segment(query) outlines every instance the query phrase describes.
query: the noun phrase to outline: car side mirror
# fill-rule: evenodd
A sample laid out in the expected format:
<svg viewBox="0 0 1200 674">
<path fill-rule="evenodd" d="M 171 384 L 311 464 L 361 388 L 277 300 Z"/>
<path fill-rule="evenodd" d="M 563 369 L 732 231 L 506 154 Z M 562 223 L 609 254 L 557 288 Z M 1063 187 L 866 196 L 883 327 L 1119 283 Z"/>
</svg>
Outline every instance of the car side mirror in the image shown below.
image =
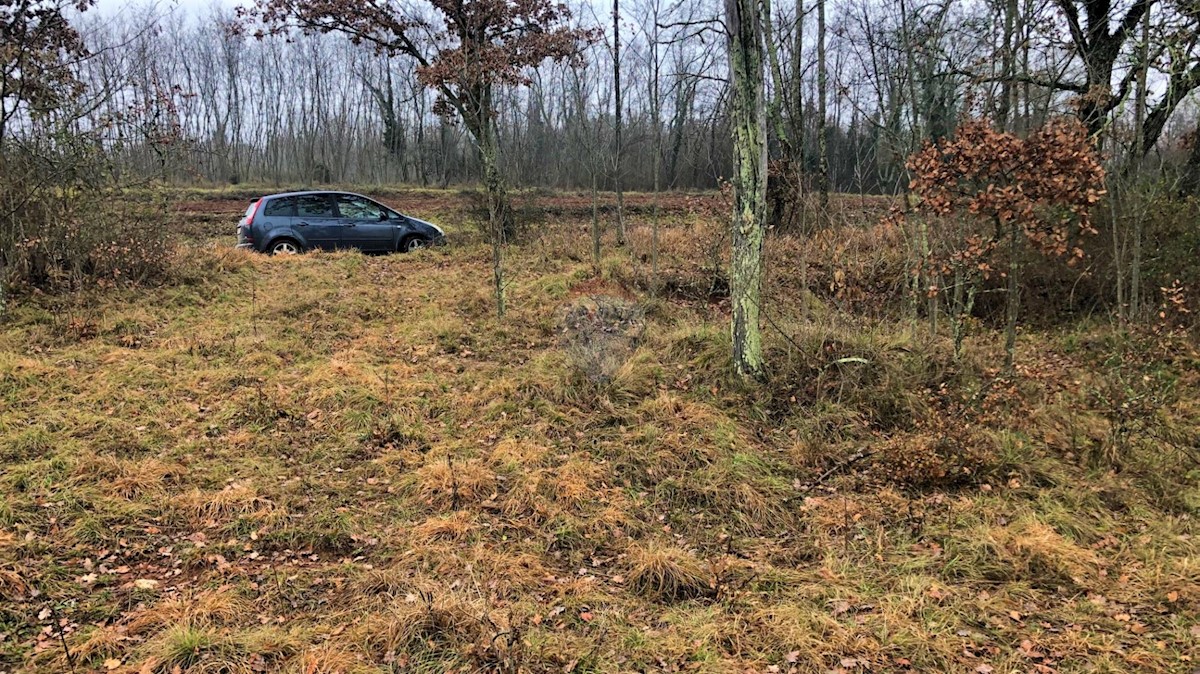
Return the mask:
<svg viewBox="0 0 1200 674">
<path fill-rule="evenodd" d="M 385 221 L 389 220 L 389 216 L 387 212 L 385 211 L 380 213 L 379 217 L 379 221 Z"/>
</svg>

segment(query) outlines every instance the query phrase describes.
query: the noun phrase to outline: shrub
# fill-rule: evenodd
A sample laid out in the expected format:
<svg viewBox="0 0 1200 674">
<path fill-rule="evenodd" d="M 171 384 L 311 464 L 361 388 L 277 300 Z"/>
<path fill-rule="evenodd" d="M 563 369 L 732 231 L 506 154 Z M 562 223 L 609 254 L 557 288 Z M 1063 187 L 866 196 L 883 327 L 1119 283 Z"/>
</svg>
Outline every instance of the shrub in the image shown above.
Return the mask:
<svg viewBox="0 0 1200 674">
<path fill-rule="evenodd" d="M 952 138 L 929 144 L 909 159 L 908 168 L 915 175 L 910 187 L 916 196 L 915 212 L 928 219 L 919 223 L 920 290 L 932 300 L 941 296 L 948 297 L 957 345 L 961 345 L 963 320 L 972 314 L 981 285 L 1001 268 L 1006 279 L 1007 361 L 1011 367 L 1025 248 L 1048 257 L 1066 258 L 1070 265 L 1085 255 L 1077 240 L 1084 234 L 1097 234 L 1091 223 L 1091 208 L 1101 199 L 1104 173 L 1086 129 L 1076 121 L 1051 122 L 1023 138 L 994 130 L 984 121 L 963 124 Z M 932 315 L 936 315 L 937 305 L 931 302 Z"/>
<path fill-rule="evenodd" d="M 104 287 L 162 280 L 170 262 L 172 249 L 167 226 L 168 209 L 165 200 L 151 196 L 129 197 L 116 188 L 86 138 L 69 138 L 39 147 L 27 145 L 8 148 L 0 159 L 0 172 L 8 177 L 0 187 L 0 278 L 6 287 L 66 290 L 98 285 Z"/>
</svg>

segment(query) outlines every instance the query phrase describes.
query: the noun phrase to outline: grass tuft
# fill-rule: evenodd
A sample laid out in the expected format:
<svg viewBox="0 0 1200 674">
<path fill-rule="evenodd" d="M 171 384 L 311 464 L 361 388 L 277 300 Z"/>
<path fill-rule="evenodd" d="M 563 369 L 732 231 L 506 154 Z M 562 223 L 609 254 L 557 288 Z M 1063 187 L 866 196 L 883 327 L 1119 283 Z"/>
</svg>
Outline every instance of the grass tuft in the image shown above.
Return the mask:
<svg viewBox="0 0 1200 674">
<path fill-rule="evenodd" d="M 630 589 L 641 595 L 667 601 L 676 601 L 711 596 L 715 593 L 716 579 L 692 553 L 679 547 L 656 543 L 634 546 L 629 552 L 630 566 L 628 580 Z"/>
</svg>

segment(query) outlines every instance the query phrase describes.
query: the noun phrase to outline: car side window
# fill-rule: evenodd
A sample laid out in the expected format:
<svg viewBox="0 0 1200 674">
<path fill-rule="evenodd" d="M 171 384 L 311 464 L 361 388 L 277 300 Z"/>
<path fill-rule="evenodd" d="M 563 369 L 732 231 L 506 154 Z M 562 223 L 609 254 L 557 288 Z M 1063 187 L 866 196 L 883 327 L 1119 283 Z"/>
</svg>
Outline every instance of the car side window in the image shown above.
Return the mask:
<svg viewBox="0 0 1200 674">
<path fill-rule="evenodd" d="M 264 215 L 269 217 L 276 216 L 284 217 L 293 216 L 295 212 L 296 200 L 294 197 L 285 197 L 270 200 L 267 204 L 264 210 Z"/>
<path fill-rule="evenodd" d="M 334 215 L 331 202 L 327 195 L 300 195 L 296 200 L 297 216 L 305 218 L 333 218 Z"/>
<path fill-rule="evenodd" d="M 380 220 L 386 211 L 379 205 L 365 198 L 351 195 L 338 195 L 336 201 L 339 214 L 343 218 L 359 220 Z"/>
</svg>

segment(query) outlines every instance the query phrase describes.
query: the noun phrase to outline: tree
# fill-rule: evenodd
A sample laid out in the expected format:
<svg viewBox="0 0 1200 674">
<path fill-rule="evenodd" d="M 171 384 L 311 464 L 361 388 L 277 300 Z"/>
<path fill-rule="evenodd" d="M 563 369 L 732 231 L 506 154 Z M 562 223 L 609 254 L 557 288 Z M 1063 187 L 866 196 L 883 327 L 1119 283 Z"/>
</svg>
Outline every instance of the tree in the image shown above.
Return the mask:
<svg viewBox="0 0 1200 674">
<path fill-rule="evenodd" d="M 927 260 L 927 264 L 941 265 L 941 274 L 954 273 L 956 290 L 963 283 L 975 284 L 993 268 L 992 254 L 1007 242 L 1006 297 L 1006 365 L 1014 366 L 1015 336 L 1020 303 L 1021 261 L 1025 244 L 1044 255 L 1067 258 L 1072 263 L 1084 254 L 1072 239 L 1079 234 L 1096 234 L 1090 220 L 1091 210 L 1103 193 L 1104 174 L 1085 126 L 1073 120 L 1053 122 L 1031 132 L 1027 138 L 996 131 L 985 122 L 972 122 L 961 126 L 953 137 L 930 144 L 910 158 L 909 169 L 915 176 L 910 187 L 917 198 L 916 213 L 969 226 L 958 228 L 964 233 L 940 259 Z M 926 288 L 931 295 L 937 295 L 939 287 Z M 968 312 L 972 301 L 961 304 Z"/>
<path fill-rule="evenodd" d="M 1122 49 L 1141 19 L 1155 0 L 1135 0 L 1119 17 L 1111 0 L 1054 0 L 1068 29 L 1075 52 L 1084 65 L 1083 80 L 1056 80 L 1048 83 L 1053 89 L 1078 93 L 1078 113 L 1080 119 L 1094 138 L 1102 131 L 1108 114 L 1126 99 L 1135 73 L 1132 69 L 1122 78 L 1115 93 L 1112 89 L 1114 70 Z"/>
<path fill-rule="evenodd" d="M 731 260 L 730 285 L 732 304 L 732 344 L 735 370 L 743 377 L 760 377 L 763 373 L 763 357 L 759 322 L 762 278 L 762 260 L 767 180 L 766 121 L 763 85 L 764 74 L 762 21 L 759 0 L 725 0 L 725 10 L 730 62 L 732 117 L 735 163 L 734 182 L 733 246 Z"/>
<path fill-rule="evenodd" d="M 623 119 L 620 56 L 620 13 L 619 0 L 613 0 L 613 47 L 612 51 L 613 63 L 614 91 L 614 138 L 613 147 L 614 181 L 617 203 L 616 208 L 617 230 L 617 245 L 624 245 L 626 236 L 624 217 L 622 182 L 623 165 L 622 160 L 622 135 Z"/>
<path fill-rule="evenodd" d="M 34 0 L 0 0 L 0 149 L 9 135 L 11 124 L 23 115 L 35 116 L 49 113 L 62 102 L 80 93 L 83 88 L 71 66 L 73 62 L 87 55 L 87 50 L 80 36 L 63 13 L 69 8 L 84 12 L 95 0 L 77 0 L 73 2 Z"/>
<path fill-rule="evenodd" d="M 823 217 L 828 217 L 829 193 L 828 130 L 827 107 L 828 72 L 826 52 L 826 0 L 817 0 L 817 9 L 818 33 L 817 37 L 818 95 L 818 186 Z"/>
<path fill-rule="evenodd" d="M 474 140 L 479 152 L 491 220 L 505 239 L 517 233 L 500 169 L 495 100 L 498 87 L 528 85 L 528 69 L 548 60 L 562 61 L 578 56 L 580 45 L 593 40 L 593 32 L 569 26 L 570 10 L 549 0 L 430 0 L 436 18 L 424 18 L 403 5 L 383 0 L 360 2 L 330 2 L 323 0 L 258 0 L 254 6 L 240 9 L 244 18 L 260 20 L 266 28 L 257 34 L 286 32 L 294 27 L 308 33 L 336 33 L 346 35 L 356 44 L 367 44 L 390 56 L 408 56 L 416 62 L 419 81 L 438 93 L 437 113 L 460 118 Z"/>
<path fill-rule="evenodd" d="M 271 31 L 282 32 L 294 27 L 310 33 L 340 33 L 348 36 L 356 44 L 369 44 L 391 56 L 404 55 L 416 60 L 419 81 L 440 94 L 435 110 L 446 118 L 457 114 L 471 134 L 479 151 L 487 197 L 493 256 L 493 282 L 499 316 L 506 312 L 501 250 L 504 242 L 515 236 L 516 228 L 501 174 L 495 100 L 497 87 L 527 85 L 530 81 L 526 70 L 549 59 L 560 61 L 578 56 L 580 44 L 592 40 L 592 32 L 566 25 L 571 15 L 567 8 L 547 0 L 430 0 L 438 18 L 430 21 L 386 0 L 359 2 L 330 2 L 323 0 L 259 0 L 252 8 L 243 10 L 243 15 L 260 19 Z"/>
</svg>

